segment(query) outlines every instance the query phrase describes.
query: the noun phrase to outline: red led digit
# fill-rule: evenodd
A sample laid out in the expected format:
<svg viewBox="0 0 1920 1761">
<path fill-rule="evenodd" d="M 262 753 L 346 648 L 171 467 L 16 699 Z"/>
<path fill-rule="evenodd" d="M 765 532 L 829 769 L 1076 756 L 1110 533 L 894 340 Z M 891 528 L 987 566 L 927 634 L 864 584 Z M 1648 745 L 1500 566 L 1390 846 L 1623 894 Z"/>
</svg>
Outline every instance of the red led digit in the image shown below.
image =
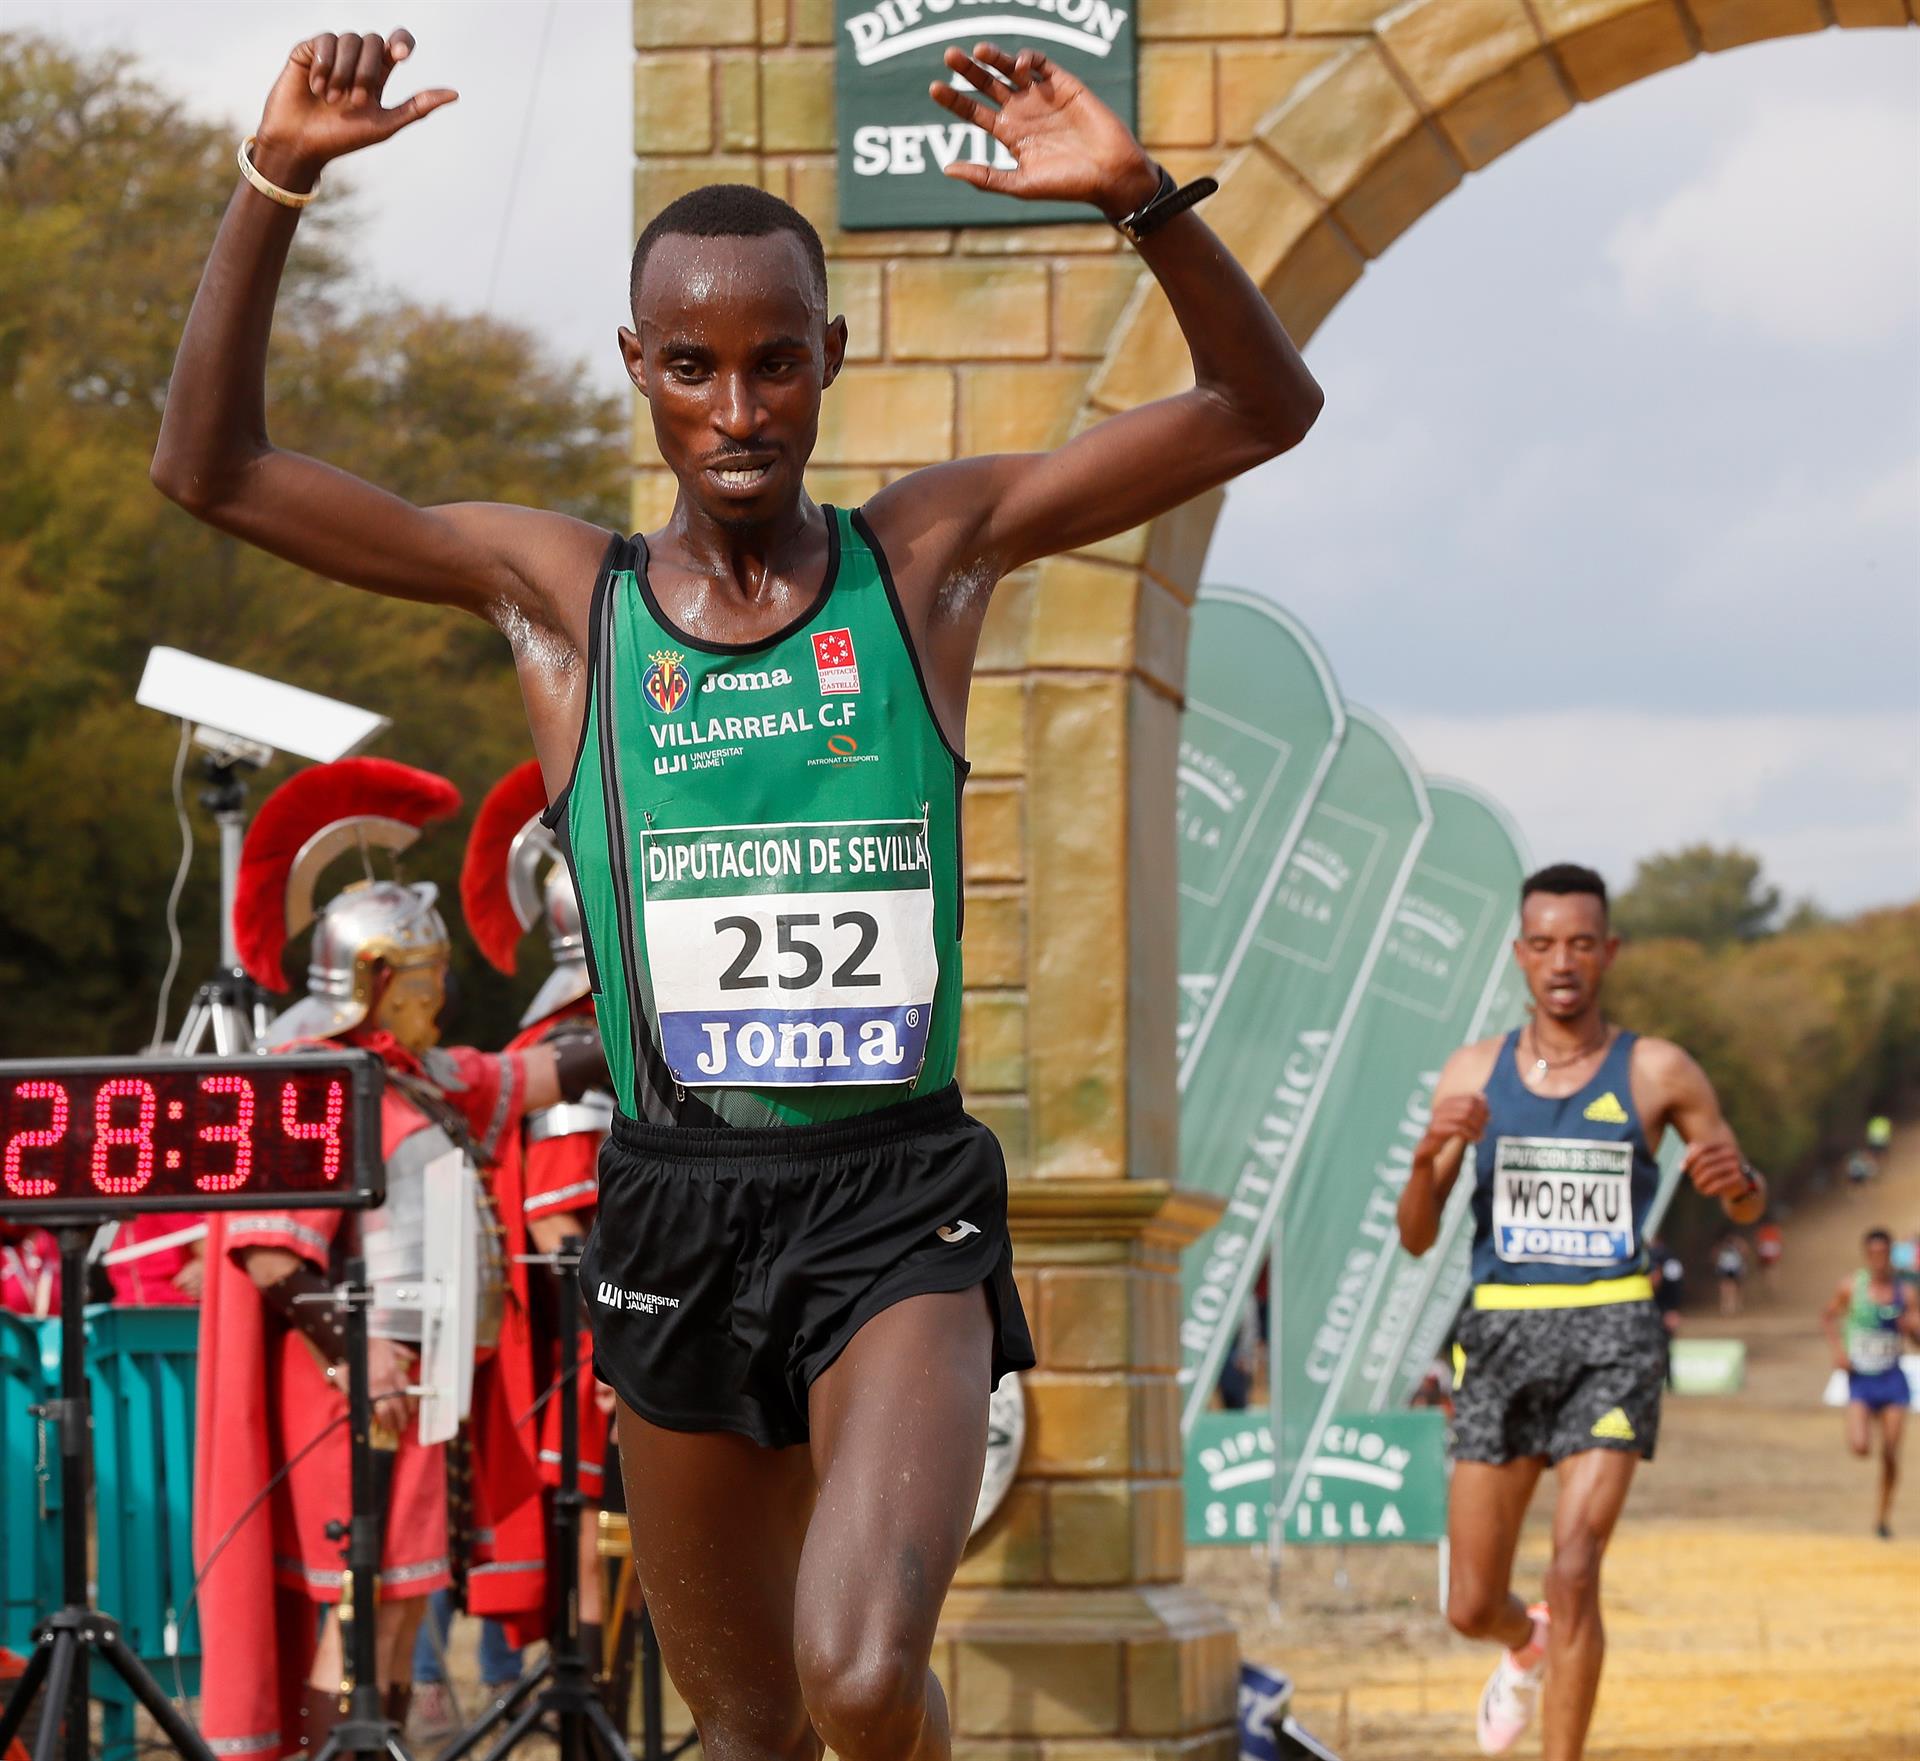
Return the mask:
<svg viewBox="0 0 1920 1761">
<path fill-rule="evenodd" d="M 134 1076 L 104 1081 L 97 1092 L 94 1105 L 95 1142 L 91 1170 L 93 1185 L 101 1192 L 117 1196 L 128 1196 L 139 1193 L 151 1179 L 155 1152 L 151 1135 L 157 1114 L 157 1098 L 152 1085 Z M 109 1171 L 111 1150 L 128 1145 L 136 1148 L 135 1171 L 130 1175 L 113 1176 Z M 113 1102 L 126 1097 L 138 1097 L 138 1119 L 133 1125 L 115 1125 L 112 1121 Z"/>
<path fill-rule="evenodd" d="M 345 1085 L 338 1081 L 328 1082 L 324 1118 L 315 1123 L 302 1123 L 298 1117 L 298 1088 L 296 1082 L 290 1080 L 283 1085 L 281 1097 L 281 1122 L 287 1136 L 297 1141 L 323 1143 L 322 1174 L 329 1184 L 338 1176 L 343 1151 L 338 1131 L 344 1114 Z"/>
<path fill-rule="evenodd" d="M 233 1145 L 234 1160 L 231 1170 L 225 1173 L 208 1173 L 197 1176 L 195 1184 L 201 1191 L 211 1193 L 233 1191 L 245 1185 L 251 1176 L 253 1156 L 252 1135 L 255 1106 L 253 1084 L 238 1073 L 203 1077 L 199 1088 L 203 1095 L 231 1094 L 237 1097 L 236 1117 L 229 1123 L 202 1126 L 196 1135 L 201 1142 L 213 1144 L 225 1143 Z"/>
<path fill-rule="evenodd" d="M 20 1198 L 36 1198 L 51 1195 L 57 1188 L 56 1179 L 26 1177 L 22 1172 L 23 1156 L 30 1150 L 53 1147 L 64 1138 L 69 1123 L 69 1100 L 64 1084 L 48 1080 L 30 1080 L 16 1084 L 12 1095 L 15 1101 L 49 1100 L 52 1104 L 50 1122 L 42 1129 L 17 1131 L 8 1140 L 4 1154 L 4 1183 L 9 1193 Z"/>
</svg>

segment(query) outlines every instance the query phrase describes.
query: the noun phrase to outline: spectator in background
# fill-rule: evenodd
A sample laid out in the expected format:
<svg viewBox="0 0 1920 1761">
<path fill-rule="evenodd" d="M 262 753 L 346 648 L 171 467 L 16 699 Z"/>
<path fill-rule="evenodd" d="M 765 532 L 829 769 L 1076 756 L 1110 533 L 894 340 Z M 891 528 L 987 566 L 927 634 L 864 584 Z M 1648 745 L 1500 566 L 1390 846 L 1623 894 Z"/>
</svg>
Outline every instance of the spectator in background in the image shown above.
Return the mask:
<svg viewBox="0 0 1920 1761">
<path fill-rule="evenodd" d="M 1714 1249 L 1713 1263 L 1719 1290 L 1719 1312 L 1724 1318 L 1738 1316 L 1743 1310 L 1743 1285 L 1748 1270 L 1750 1251 L 1744 1238 L 1736 1232 L 1729 1231 L 1721 1236 Z"/>
<path fill-rule="evenodd" d="M 1680 1312 L 1684 1298 L 1684 1264 L 1663 1239 L 1656 1236 L 1649 1244 L 1650 1277 L 1654 1287 L 1654 1298 L 1664 1331 L 1666 1359 L 1665 1379 L 1669 1388 L 1674 1387 L 1673 1362 L 1673 1345 L 1680 1329 Z"/>
<path fill-rule="evenodd" d="M 0 1309 L 32 1319 L 44 1318 L 58 1311 L 61 1289 L 58 1246 L 53 1236 L 44 1230 L 0 1222 Z"/>
<path fill-rule="evenodd" d="M 165 1306 L 197 1304 L 203 1284 L 206 1225 L 200 1216 L 188 1213 L 142 1213 L 118 1225 L 111 1245 L 102 1258 L 111 1286 L 114 1303 L 129 1306 Z"/>
<path fill-rule="evenodd" d="M 1761 1224 L 1755 1232 L 1754 1243 L 1755 1255 L 1760 1275 L 1760 1288 L 1771 1297 L 1775 1270 L 1783 1255 L 1783 1232 L 1776 1222 L 1769 1221 Z"/>
<path fill-rule="evenodd" d="M 1848 1158 L 1844 1170 L 1850 1192 L 1859 1192 L 1877 1173 L 1877 1165 L 1874 1157 L 1867 1149 L 1856 1149 Z"/>
</svg>

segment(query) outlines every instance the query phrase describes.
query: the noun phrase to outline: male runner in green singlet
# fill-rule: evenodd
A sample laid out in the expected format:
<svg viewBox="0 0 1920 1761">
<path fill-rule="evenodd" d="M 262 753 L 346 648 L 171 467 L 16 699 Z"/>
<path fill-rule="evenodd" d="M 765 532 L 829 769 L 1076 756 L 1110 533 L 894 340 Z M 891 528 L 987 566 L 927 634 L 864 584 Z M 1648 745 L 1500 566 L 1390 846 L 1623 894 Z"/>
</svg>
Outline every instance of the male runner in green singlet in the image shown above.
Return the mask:
<svg viewBox="0 0 1920 1761">
<path fill-rule="evenodd" d="M 1400 1239 L 1412 1255 L 1428 1251 L 1468 1148 L 1473 1148 L 1474 1296 L 1460 1323 L 1453 1431 L 1448 1619 L 1461 1633 L 1506 1647 L 1478 1707 L 1477 1734 L 1483 1753 L 1509 1750 L 1531 1722 L 1544 1674 L 1546 1761 L 1579 1761 L 1604 1659 L 1599 1567 L 1639 1459 L 1653 1456 L 1665 1370 L 1665 1337 L 1651 1287 L 1645 1225 L 1659 1182 L 1654 1150 L 1670 1126 L 1687 1142 L 1683 1166 L 1694 1186 L 1743 1224 L 1765 1209 L 1765 1183 L 1746 1165 L 1705 1074 L 1680 1047 L 1612 1027 L 1601 1012 L 1601 982 L 1617 951 L 1601 877 L 1577 865 L 1554 865 L 1524 881 L 1516 955 L 1534 1005 L 1525 1028 L 1461 1048 L 1445 1065 L 1399 1206 Z M 1518 1534 L 1543 1467 L 1553 1465 L 1559 1486 L 1544 1604 L 1530 1610 L 1510 1588 Z"/>
<path fill-rule="evenodd" d="M 1879 1431 L 1881 1461 L 1875 1530 L 1882 1539 L 1891 1538 L 1890 1515 L 1898 1477 L 1900 1446 L 1911 1394 L 1900 1356 L 1909 1344 L 1920 1348 L 1920 1285 L 1894 1270 L 1891 1232 L 1875 1227 L 1862 1238 L 1863 1264 L 1841 1281 L 1822 1312 L 1822 1326 L 1833 1349 L 1835 1365 L 1847 1374 L 1846 1440 L 1853 1454 L 1864 1458 L 1871 1453 L 1873 1431 Z"/>
<path fill-rule="evenodd" d="M 618 1097 L 584 1281 L 601 1375 L 616 1388 L 637 1569 L 709 1760 L 819 1756 L 823 1739 L 845 1761 L 948 1757 L 947 1709 L 927 1667 L 937 1615 L 965 1541 L 982 1471 L 990 1379 L 1033 1358 L 1010 1273 L 1003 1165 L 990 1135 L 961 1112 L 952 1084 L 960 998 L 958 808 L 969 679 L 991 588 L 1012 569 L 1134 527 L 1298 443 L 1322 396 L 1259 290 L 1110 110 L 1037 51 L 947 50 L 945 64 L 980 95 L 936 84 L 934 100 L 996 136 L 1016 168 L 955 163 L 948 174 L 1014 197 L 1091 203 L 1121 227 L 1167 298 L 1191 350 L 1196 387 L 1102 422 L 1049 454 L 961 459 L 903 476 L 854 513 L 815 505 L 802 478 L 849 332 L 829 311 L 822 245 L 804 217 L 764 192 L 728 185 L 695 192 L 651 219 L 636 250 L 623 355 L 680 492 L 664 529 L 630 540 L 553 513 L 485 504 L 419 508 L 269 441 L 263 375 L 276 290 L 301 202 L 331 159 L 381 141 L 455 96 L 436 89 L 383 109 L 387 75 L 414 45 L 403 33 L 301 42 L 272 90 L 184 334 L 153 472 L 157 485 L 203 519 L 332 579 L 488 618 L 511 642 L 539 760 L 582 901 L 598 1014 Z"/>
</svg>

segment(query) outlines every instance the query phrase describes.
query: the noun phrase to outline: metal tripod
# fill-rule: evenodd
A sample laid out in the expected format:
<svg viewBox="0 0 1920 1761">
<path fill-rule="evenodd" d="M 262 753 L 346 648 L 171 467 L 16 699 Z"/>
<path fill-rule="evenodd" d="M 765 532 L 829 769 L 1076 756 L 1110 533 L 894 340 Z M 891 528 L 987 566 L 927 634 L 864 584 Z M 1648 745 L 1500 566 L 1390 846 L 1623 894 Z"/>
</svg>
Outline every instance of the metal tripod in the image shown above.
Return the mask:
<svg viewBox="0 0 1920 1761">
<path fill-rule="evenodd" d="M 556 1580 L 551 1589 L 548 1657 L 439 1756 L 437 1761 L 460 1761 L 496 1731 L 500 1732 L 485 1761 L 499 1761 L 531 1734 L 551 1729 L 563 1761 L 632 1761 L 633 1756 L 596 1690 L 593 1668 L 581 1647 L 578 1616 L 580 1512 L 584 1501 L 578 1489 L 579 1453 L 577 1387 L 579 1372 L 579 1294 L 577 1274 L 583 1242 L 569 1235 L 555 1255 L 526 1255 L 520 1263 L 549 1266 L 558 1279 L 557 1332 L 566 1367 L 558 1381 L 556 1397 L 561 1401 L 560 1486 L 553 1492 L 548 1565 Z"/>
<path fill-rule="evenodd" d="M 62 1266 L 60 1399 L 37 1409 L 35 1415 L 58 1424 L 61 1458 L 63 1607 L 35 1628 L 33 1652 L 0 1717 L 0 1755 L 6 1752 L 35 1698 L 45 1689 L 45 1704 L 33 1748 L 32 1761 L 54 1761 L 64 1721 L 67 1761 L 86 1761 L 90 1752 L 89 1657 L 97 1657 L 118 1675 L 185 1761 L 215 1761 L 211 1750 L 123 1640 L 116 1622 L 89 1603 L 87 1576 L 87 1515 L 90 1503 L 91 1411 L 84 1352 L 84 1295 L 87 1249 L 95 1230 L 89 1221 L 48 1219 L 58 1234 Z"/>
<path fill-rule="evenodd" d="M 218 976 L 197 988 L 172 1049 L 182 1057 L 208 1049 L 224 1056 L 252 1052 L 267 1022 L 264 994 L 242 967 L 237 950 L 233 910 L 246 818 L 246 772 L 256 767 L 254 760 L 245 756 L 214 754 L 204 760 L 208 786 L 199 801 L 212 812 L 220 834 L 220 952 Z"/>
<path fill-rule="evenodd" d="M 378 1577 L 383 1553 L 387 1498 L 382 1468 L 371 1439 L 373 1406 L 369 1385 L 367 1309 L 372 1299 L 363 1259 L 355 1256 L 345 1265 L 349 1424 L 351 1447 L 351 1517 L 347 1528 L 346 1575 L 340 1607 L 347 1672 L 352 1685 L 346 1690 L 347 1712 L 333 1728 L 317 1761 L 335 1761 L 344 1756 L 366 1757 L 373 1761 L 411 1761 L 397 1726 L 387 1717 L 377 1671 L 377 1633 Z"/>
</svg>

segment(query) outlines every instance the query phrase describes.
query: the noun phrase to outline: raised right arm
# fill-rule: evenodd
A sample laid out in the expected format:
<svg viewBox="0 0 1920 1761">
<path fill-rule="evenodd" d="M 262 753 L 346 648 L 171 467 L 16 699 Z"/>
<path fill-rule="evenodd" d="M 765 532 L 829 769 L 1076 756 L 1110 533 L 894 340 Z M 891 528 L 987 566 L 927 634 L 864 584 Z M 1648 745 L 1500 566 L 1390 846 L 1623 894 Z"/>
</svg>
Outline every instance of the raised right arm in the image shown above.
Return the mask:
<svg viewBox="0 0 1920 1761">
<path fill-rule="evenodd" d="M 459 606 L 500 625 L 519 615 L 546 628 L 572 633 L 547 584 L 590 578 L 606 534 L 567 516 L 499 504 L 467 503 L 421 509 L 332 465 L 274 446 L 268 432 L 264 376 L 274 306 L 299 214 L 241 181 L 226 211 L 183 333 L 151 472 L 155 486 L 198 518 L 317 574 L 383 594 Z M 296 46 L 267 101 L 251 160 L 261 176 L 290 193 L 310 192 L 331 159 L 383 140 L 456 97 L 449 89 L 426 90 L 387 110 L 379 103 L 387 75 L 413 48 L 411 35 L 399 30 L 390 38 L 320 35 Z"/>
<path fill-rule="evenodd" d="M 1484 1133 L 1488 1112 L 1482 1091 L 1492 1071 L 1493 1060 L 1501 1041 L 1481 1041 L 1455 1050 L 1443 1068 L 1435 1088 L 1427 1129 L 1414 1152 L 1407 1182 L 1402 1189 L 1397 1208 L 1397 1225 L 1403 1249 L 1415 1258 L 1424 1255 L 1437 1239 L 1441 1218 L 1468 1146 Z"/>
</svg>

